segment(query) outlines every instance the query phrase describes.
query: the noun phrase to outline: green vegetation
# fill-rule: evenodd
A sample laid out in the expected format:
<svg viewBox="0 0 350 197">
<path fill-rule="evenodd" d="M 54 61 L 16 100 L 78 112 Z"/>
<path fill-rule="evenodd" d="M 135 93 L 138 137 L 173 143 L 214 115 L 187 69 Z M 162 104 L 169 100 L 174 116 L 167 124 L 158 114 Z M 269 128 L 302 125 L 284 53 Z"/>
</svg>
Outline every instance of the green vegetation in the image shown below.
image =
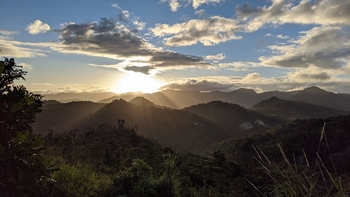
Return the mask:
<svg viewBox="0 0 350 197">
<path fill-rule="evenodd" d="M 41 196 L 49 193 L 48 187 L 52 184 L 52 180 L 50 176 L 53 171 L 49 161 L 42 154 L 42 147 L 44 144 L 44 140 L 34 133 L 30 125 L 35 120 L 35 115 L 41 111 L 42 102 L 40 95 L 36 95 L 26 90 L 25 86 L 18 86 L 14 85 L 14 81 L 20 79 L 24 79 L 25 72 L 15 63 L 14 59 L 6 59 L 0 62 L 0 69 L 1 73 L 0 84 L 0 169 L 0 193 L 5 196 Z"/>
<path fill-rule="evenodd" d="M 340 116 L 323 119 L 303 119 L 275 126 L 260 134 L 238 139 L 232 139 L 217 143 L 208 147 L 206 156 L 186 151 L 179 153 L 170 148 L 162 146 L 158 141 L 139 135 L 144 125 L 153 124 L 150 130 L 169 132 L 182 132 L 173 134 L 176 138 L 171 140 L 182 140 L 189 144 L 203 147 L 214 142 L 215 125 L 234 119 L 234 114 L 238 113 L 254 119 L 245 119 L 251 121 L 265 117 L 260 114 L 249 112 L 235 105 L 217 101 L 187 109 L 191 112 L 154 107 L 141 99 L 135 100 L 138 106 L 119 99 L 107 105 L 99 105 L 89 102 L 71 103 L 67 105 L 81 108 L 81 112 L 73 112 L 78 115 L 96 112 L 86 117 L 84 124 L 88 125 L 89 121 L 105 118 L 112 123 L 96 125 L 97 121 L 85 130 L 74 129 L 67 132 L 56 133 L 50 129 L 44 139 L 36 134 L 31 127 L 36 115 L 41 111 L 42 105 L 41 97 L 28 91 L 22 86 L 14 86 L 14 80 L 21 79 L 26 74 L 12 59 L 5 59 L 0 65 L 1 76 L 0 81 L 0 193 L 4 196 L 59 196 L 63 197 L 104 196 L 196 197 L 263 196 L 303 196 L 307 197 L 350 196 L 350 131 L 350 116 Z M 145 118 L 148 114 L 153 121 L 138 127 L 128 126 L 128 118 Z M 68 116 L 74 111 L 50 100 L 49 102 Z M 172 128 L 164 127 L 171 124 L 171 117 L 175 117 Z M 170 121 L 167 125 L 155 122 Z M 277 120 L 267 118 L 264 122 Z M 243 120 L 234 120 L 240 125 Z M 201 116 L 194 114 L 196 109 Z M 123 114 L 127 119 L 120 119 Z M 227 108 L 229 112 L 223 113 Z M 65 121 L 63 117 L 60 121 Z"/>
</svg>

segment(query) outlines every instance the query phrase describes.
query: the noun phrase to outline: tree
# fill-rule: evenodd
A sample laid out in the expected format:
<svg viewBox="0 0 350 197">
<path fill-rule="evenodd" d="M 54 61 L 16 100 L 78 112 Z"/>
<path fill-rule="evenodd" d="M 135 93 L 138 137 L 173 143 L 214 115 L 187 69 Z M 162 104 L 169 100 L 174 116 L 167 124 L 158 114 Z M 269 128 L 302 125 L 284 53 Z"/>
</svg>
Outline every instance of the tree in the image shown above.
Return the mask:
<svg viewBox="0 0 350 197">
<path fill-rule="evenodd" d="M 50 166 L 50 162 L 41 153 L 45 141 L 38 135 L 33 132 L 31 125 L 35 119 L 35 115 L 40 112 L 43 104 L 41 96 L 28 91 L 24 86 L 14 84 L 15 80 L 24 79 L 26 72 L 22 70 L 22 67 L 16 64 L 13 58 L 9 59 L 5 57 L 5 61 L 0 61 L 0 170 L 0 193 L 5 196 L 41 196 L 49 192 L 47 185 L 51 181 L 50 176 L 53 170 Z"/>
</svg>

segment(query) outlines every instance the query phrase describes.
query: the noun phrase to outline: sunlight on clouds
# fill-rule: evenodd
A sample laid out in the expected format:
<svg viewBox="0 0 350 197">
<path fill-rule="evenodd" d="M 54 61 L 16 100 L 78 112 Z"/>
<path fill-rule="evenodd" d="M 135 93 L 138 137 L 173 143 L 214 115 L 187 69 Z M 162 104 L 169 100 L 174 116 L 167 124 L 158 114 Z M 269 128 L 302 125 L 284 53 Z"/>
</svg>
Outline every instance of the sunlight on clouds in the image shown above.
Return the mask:
<svg viewBox="0 0 350 197">
<path fill-rule="evenodd" d="M 35 35 L 37 34 L 46 32 L 50 30 L 50 26 L 48 24 L 44 23 L 41 21 L 39 20 L 37 20 L 27 26 L 26 30 L 31 34 Z"/>
<path fill-rule="evenodd" d="M 146 75 L 139 73 L 129 73 L 121 79 L 116 83 L 114 88 L 111 89 L 112 92 L 121 93 L 134 92 L 151 93 L 159 91 L 159 89 L 163 84 L 163 83 L 154 77 Z"/>
<path fill-rule="evenodd" d="M 236 20 L 219 16 L 213 16 L 208 19 L 202 20 L 193 19 L 182 23 L 178 23 L 173 25 L 163 24 L 156 24 L 155 28 L 150 28 L 150 30 L 154 36 L 161 37 L 165 37 L 163 41 L 165 45 L 170 46 L 186 46 L 193 45 L 199 42 L 206 46 L 213 46 L 219 44 L 219 43 L 242 38 L 241 36 L 236 36 L 235 33 L 241 31 L 238 22 Z"/>
<path fill-rule="evenodd" d="M 41 50 L 33 49 L 34 48 L 20 47 L 15 45 L 25 45 L 24 43 L 13 41 L 6 37 L 0 36 L 0 43 L 1 55 L 6 57 L 6 56 L 10 57 L 19 58 L 28 58 L 41 57 L 45 57 L 46 55 L 42 53 L 41 54 Z"/>
</svg>

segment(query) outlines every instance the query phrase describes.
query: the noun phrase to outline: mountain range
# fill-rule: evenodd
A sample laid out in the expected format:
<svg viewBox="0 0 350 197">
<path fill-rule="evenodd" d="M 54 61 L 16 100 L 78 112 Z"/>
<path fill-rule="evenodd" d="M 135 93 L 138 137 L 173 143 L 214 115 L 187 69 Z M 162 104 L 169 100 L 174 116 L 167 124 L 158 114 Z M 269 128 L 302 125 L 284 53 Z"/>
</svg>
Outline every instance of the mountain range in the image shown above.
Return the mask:
<svg viewBox="0 0 350 197">
<path fill-rule="evenodd" d="M 327 107 L 332 109 L 346 111 L 350 111 L 350 94 L 340 94 L 326 91 L 314 86 L 302 90 L 286 92 L 274 91 L 260 93 L 256 93 L 254 90 L 241 88 L 231 92 L 224 92 L 216 91 L 210 92 L 188 91 L 165 90 L 163 91 L 150 94 L 134 93 L 121 94 L 109 93 L 64 93 L 43 95 L 45 100 L 56 100 L 61 102 L 65 102 L 75 100 L 87 100 L 102 103 L 109 103 L 117 99 L 122 99 L 128 101 L 138 96 L 143 97 L 157 105 L 164 106 L 175 109 L 180 109 L 202 103 L 206 103 L 217 100 L 240 105 L 246 108 L 250 108 L 259 102 L 270 98 L 274 96 L 284 100 L 299 101 Z"/>
<path fill-rule="evenodd" d="M 333 116 L 348 114 L 349 112 L 332 109 L 324 106 L 316 105 L 300 101 L 285 100 L 274 96 L 259 102 L 254 105 L 249 109 L 237 104 L 216 100 L 205 103 L 196 104 L 182 109 L 174 109 L 167 106 L 162 106 L 154 103 L 144 97 L 135 96 L 128 102 L 122 99 L 116 99 L 108 103 L 97 103 L 89 101 L 78 101 L 66 103 L 61 103 L 57 101 L 46 101 L 42 113 L 38 114 L 36 122 L 32 125 L 34 130 L 45 135 L 52 129 L 55 133 L 62 133 L 74 130 L 79 130 L 78 134 L 84 134 L 91 128 L 95 128 L 102 124 L 118 127 L 121 120 L 125 120 L 125 127 L 132 128 L 139 134 L 152 139 L 158 140 L 163 146 L 170 147 L 176 150 L 185 151 L 196 152 L 214 143 L 233 138 L 240 138 L 262 133 L 278 124 L 287 122 L 294 119 L 315 118 L 323 118 Z M 308 92 L 312 93 L 314 90 L 318 93 L 323 91 L 314 88 L 300 92 L 304 95 Z M 242 94 L 260 95 L 250 90 L 245 90 L 241 89 Z M 292 97 L 299 94 L 291 93 L 281 93 L 282 97 L 288 95 Z M 228 93 L 213 92 L 212 95 L 219 94 L 223 95 Z M 200 99 L 200 97 L 195 97 L 191 102 Z M 196 92 L 189 92 L 191 93 L 198 96 Z M 329 93 L 334 96 L 338 94 Z M 336 104 L 339 101 L 333 100 Z M 323 93 L 328 95 L 328 91 Z M 210 94 L 208 93 L 198 93 L 200 94 Z"/>
</svg>

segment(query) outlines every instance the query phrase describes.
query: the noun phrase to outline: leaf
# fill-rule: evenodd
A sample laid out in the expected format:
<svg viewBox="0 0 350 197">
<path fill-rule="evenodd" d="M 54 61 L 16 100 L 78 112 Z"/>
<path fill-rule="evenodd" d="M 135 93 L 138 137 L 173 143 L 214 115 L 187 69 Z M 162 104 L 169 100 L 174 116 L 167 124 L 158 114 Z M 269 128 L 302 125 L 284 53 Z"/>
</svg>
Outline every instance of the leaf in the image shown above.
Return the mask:
<svg viewBox="0 0 350 197">
<path fill-rule="evenodd" d="M 0 61 L 0 79 L 2 75 L 2 72 L 4 71 L 5 65 L 3 61 Z"/>
<path fill-rule="evenodd" d="M 13 139 L 12 141 L 16 143 L 23 142 L 28 139 L 26 134 L 22 132 L 20 133 L 14 138 Z"/>
</svg>

